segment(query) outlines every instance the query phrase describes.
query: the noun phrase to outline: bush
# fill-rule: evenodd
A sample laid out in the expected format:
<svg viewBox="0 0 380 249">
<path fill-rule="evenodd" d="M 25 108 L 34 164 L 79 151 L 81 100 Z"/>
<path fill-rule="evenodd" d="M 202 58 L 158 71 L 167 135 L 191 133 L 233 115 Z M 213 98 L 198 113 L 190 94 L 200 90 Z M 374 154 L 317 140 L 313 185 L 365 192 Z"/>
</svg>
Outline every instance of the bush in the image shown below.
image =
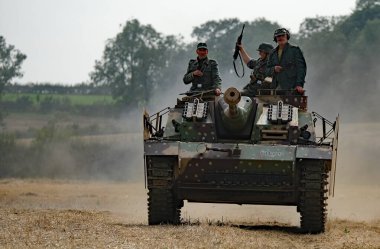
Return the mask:
<svg viewBox="0 0 380 249">
<path fill-rule="evenodd" d="M 76 179 L 95 179 L 126 180 L 134 178 L 137 174 L 141 174 L 138 177 L 142 179 L 142 174 L 138 169 L 142 169 L 142 167 L 130 167 L 139 164 L 143 165 L 142 157 L 136 157 L 136 154 L 141 153 L 142 146 L 136 146 L 136 143 L 110 143 L 91 142 L 77 138 L 72 138 L 73 129 L 58 126 L 56 122 L 50 122 L 49 124 L 38 131 L 31 145 L 18 144 L 15 141 L 14 135 L 4 134 L 0 137 L 0 177 L 4 178 L 11 177 L 18 177 L 27 178 L 34 177 Z"/>
</svg>

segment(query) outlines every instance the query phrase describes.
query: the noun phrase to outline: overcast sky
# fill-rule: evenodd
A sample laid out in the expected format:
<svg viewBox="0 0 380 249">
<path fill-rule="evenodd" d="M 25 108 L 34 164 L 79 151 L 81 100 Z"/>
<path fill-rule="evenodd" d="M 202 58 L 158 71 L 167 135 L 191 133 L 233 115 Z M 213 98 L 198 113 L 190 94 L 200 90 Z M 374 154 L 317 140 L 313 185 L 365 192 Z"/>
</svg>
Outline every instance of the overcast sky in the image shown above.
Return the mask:
<svg viewBox="0 0 380 249">
<path fill-rule="evenodd" d="M 355 6 L 355 0 L 275 0 L 228 1 L 206 0 L 181 1 L 177 0 L 158 0 L 154 1 L 140 0 L 0 0 L 0 35 L 4 36 L 8 44 L 12 44 L 28 56 L 23 65 L 24 77 L 18 82 L 44 82 L 77 83 L 89 80 L 88 73 L 92 70 L 95 60 L 101 57 L 106 40 L 115 36 L 121 29 L 120 25 L 133 18 L 137 18 L 144 24 L 151 24 L 157 31 L 167 34 L 181 34 L 188 40 L 192 39 L 190 35 L 193 28 L 209 20 L 215 20 L 236 17 L 243 21 L 251 21 L 262 16 L 271 21 L 276 21 L 293 32 L 297 32 L 300 24 L 305 17 L 344 15 L 351 13 Z"/>
</svg>

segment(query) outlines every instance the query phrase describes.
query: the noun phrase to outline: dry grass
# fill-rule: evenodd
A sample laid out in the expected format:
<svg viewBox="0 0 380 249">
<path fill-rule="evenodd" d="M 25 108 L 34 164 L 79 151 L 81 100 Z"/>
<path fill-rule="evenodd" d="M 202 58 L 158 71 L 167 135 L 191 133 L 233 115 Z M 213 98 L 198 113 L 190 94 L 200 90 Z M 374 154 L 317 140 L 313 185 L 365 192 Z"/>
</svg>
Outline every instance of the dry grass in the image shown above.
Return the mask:
<svg viewBox="0 0 380 249">
<path fill-rule="evenodd" d="M 328 221 L 326 233 L 318 235 L 303 235 L 298 233 L 296 217 L 292 209 L 281 208 L 273 209 L 266 207 L 262 209 L 252 206 L 200 204 L 186 204 L 184 210 L 187 221 L 186 225 L 176 226 L 146 226 L 146 193 L 141 183 L 86 182 L 55 180 L 25 180 L 7 179 L 0 181 L 0 247 L 5 248 L 149 248 L 314 248 L 380 248 L 380 220 L 366 221 L 355 221 L 335 218 Z M 339 210 L 338 205 L 333 205 L 333 209 Z M 379 194 L 373 198 L 379 201 Z"/>
<path fill-rule="evenodd" d="M 221 226 L 204 224 L 196 225 L 170 226 L 155 226 L 151 227 L 144 225 L 123 223 L 107 212 L 103 212 L 72 210 L 29 210 L 1 209 L 1 219 L 0 244 L 6 248 L 17 248 L 32 247 L 43 248 L 58 247 L 65 248 L 69 247 L 76 248 L 197 248 L 380 248 L 380 222 L 352 222 L 345 220 L 334 220 L 329 222 L 327 232 L 321 235 L 306 235 L 298 234 L 294 228 L 283 224 L 249 225 L 242 225 L 226 224 Z"/>
</svg>

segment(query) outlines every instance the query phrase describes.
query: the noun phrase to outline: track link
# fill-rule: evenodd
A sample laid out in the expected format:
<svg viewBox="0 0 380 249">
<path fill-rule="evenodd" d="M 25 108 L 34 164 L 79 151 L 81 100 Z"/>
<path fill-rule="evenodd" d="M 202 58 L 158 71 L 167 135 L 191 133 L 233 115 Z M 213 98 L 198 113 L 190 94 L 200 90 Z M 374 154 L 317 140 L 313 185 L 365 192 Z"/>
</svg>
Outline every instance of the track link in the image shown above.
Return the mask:
<svg viewBox="0 0 380 249">
<path fill-rule="evenodd" d="M 148 225 L 171 224 L 180 224 L 181 207 L 183 206 L 183 201 L 177 199 L 177 197 L 173 189 L 173 169 L 176 163 L 176 158 L 168 157 L 147 157 L 148 175 Z"/>
<path fill-rule="evenodd" d="M 321 233 L 325 231 L 325 223 L 327 215 L 326 208 L 327 205 L 326 200 L 327 200 L 326 189 L 328 182 L 327 180 L 328 176 L 326 172 L 325 165 L 323 161 L 319 160 L 304 160 L 300 162 L 301 170 L 301 188 L 298 208 L 301 216 L 301 231 L 304 233 Z"/>
<path fill-rule="evenodd" d="M 150 189 L 148 195 L 148 221 L 149 225 L 168 224 L 180 224 L 181 207 L 180 203 L 176 200 L 171 190 L 169 189 Z"/>
</svg>

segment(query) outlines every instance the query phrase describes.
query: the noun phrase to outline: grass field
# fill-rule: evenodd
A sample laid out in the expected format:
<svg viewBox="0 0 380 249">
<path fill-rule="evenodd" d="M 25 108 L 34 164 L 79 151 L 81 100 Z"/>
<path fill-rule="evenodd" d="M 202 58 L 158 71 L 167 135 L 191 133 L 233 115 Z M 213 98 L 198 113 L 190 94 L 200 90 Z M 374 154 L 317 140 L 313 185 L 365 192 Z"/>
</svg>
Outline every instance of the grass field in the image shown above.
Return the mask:
<svg viewBox="0 0 380 249">
<path fill-rule="evenodd" d="M 53 120 L 58 119 L 61 126 L 64 126 L 70 124 L 75 123 L 82 127 L 86 126 L 97 125 L 102 130 L 108 130 L 110 134 L 114 131 L 124 130 L 122 128 L 128 124 L 126 120 L 122 120 L 115 118 L 93 117 L 89 117 L 78 115 L 59 113 L 48 114 L 28 113 L 11 113 L 4 118 L 4 122 L 6 126 L 6 131 L 11 132 L 24 132 L 30 129 L 40 129 L 48 124 L 49 121 Z"/>
<path fill-rule="evenodd" d="M 29 98 L 33 103 L 33 104 L 37 104 L 47 98 L 52 98 L 55 100 L 59 101 L 63 101 L 66 99 L 68 99 L 72 105 L 91 105 L 95 103 L 114 103 L 112 96 L 108 95 L 89 95 L 61 94 L 42 94 L 24 93 L 20 94 L 12 93 L 6 93 L 2 95 L 2 100 L 5 101 L 15 102 L 16 100 L 20 98 L 25 97 Z"/>
</svg>

